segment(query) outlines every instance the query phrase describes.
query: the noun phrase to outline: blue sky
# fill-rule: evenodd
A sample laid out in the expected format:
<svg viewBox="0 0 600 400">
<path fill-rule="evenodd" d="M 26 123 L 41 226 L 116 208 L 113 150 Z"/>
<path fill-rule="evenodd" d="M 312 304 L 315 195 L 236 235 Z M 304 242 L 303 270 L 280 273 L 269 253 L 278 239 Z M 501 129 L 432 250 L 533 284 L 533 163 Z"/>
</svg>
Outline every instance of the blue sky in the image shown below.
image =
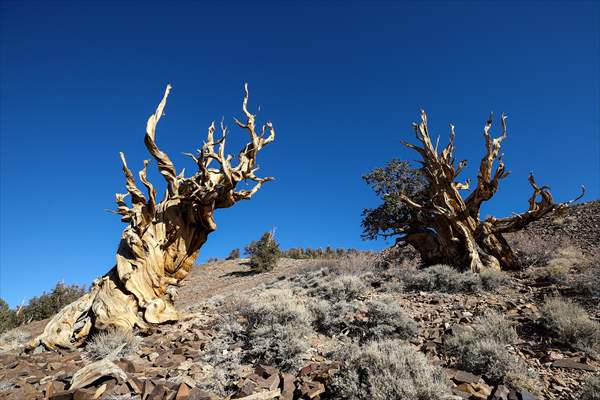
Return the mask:
<svg viewBox="0 0 600 400">
<path fill-rule="evenodd" d="M 378 203 L 360 176 L 394 157 L 415 160 L 415 155 L 400 145 L 400 139 L 414 140 L 411 123 L 419 118 L 419 108 L 427 109 L 431 131 L 446 137 L 450 121 L 457 126 L 457 157 L 471 161 L 465 176 L 473 176 L 483 150 L 482 128 L 489 111 L 508 113 L 509 138 L 504 142 L 505 160 L 512 173 L 483 212 L 503 215 L 526 209 L 530 191 L 526 175 L 533 169 L 539 182 L 550 185 L 557 200 L 567 200 L 578 194 L 580 183 L 588 186 L 587 200 L 599 198 L 599 28 L 599 2 L 413 2 L 238 2 L 7 2 L 1 2 L 1 182 L 0 295 L 13 306 L 64 279 L 68 283 L 88 283 L 112 267 L 123 224 L 106 210 L 114 207 L 114 193 L 125 190 L 117 152 L 124 151 L 132 168 L 138 169 L 147 155 L 143 143 L 146 119 L 155 108 L 168 82 L 174 87 L 157 135 L 158 144 L 173 157 L 177 167 L 193 172 L 193 164 L 181 154 L 200 147 L 210 121 L 224 117 L 232 129 L 229 151 L 236 155 L 246 136 L 232 125 L 232 117 L 241 115 L 242 83 L 249 82 L 252 108 L 260 107 L 259 118 L 272 120 L 279 136 L 260 155 L 261 173 L 277 177 L 250 201 L 216 213 L 218 227 L 202 250 L 200 260 L 223 256 L 275 226 L 281 246 L 383 248 L 387 243 L 361 241 L 360 212 Z M 157 185 L 162 179 L 153 171 L 150 177 Z"/>
</svg>

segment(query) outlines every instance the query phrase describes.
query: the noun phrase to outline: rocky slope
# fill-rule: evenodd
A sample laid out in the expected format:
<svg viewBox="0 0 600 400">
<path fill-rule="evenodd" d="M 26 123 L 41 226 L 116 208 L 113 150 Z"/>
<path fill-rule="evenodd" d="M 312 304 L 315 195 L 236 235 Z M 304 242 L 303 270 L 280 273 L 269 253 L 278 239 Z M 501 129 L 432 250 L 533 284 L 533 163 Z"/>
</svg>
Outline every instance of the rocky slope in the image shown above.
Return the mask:
<svg viewBox="0 0 600 400">
<path fill-rule="evenodd" d="M 417 351 L 426 356 L 432 367 L 440 370 L 450 398 L 495 399 L 580 399 L 583 381 L 600 371 L 600 363 L 594 354 L 560 340 L 544 326 L 540 308 L 548 297 L 560 295 L 584 306 L 592 320 L 600 320 L 600 300 L 577 289 L 576 282 L 584 267 L 588 271 L 600 268 L 600 200 L 572 207 L 563 215 L 545 219 L 530 226 L 525 233 L 513 238 L 518 245 L 526 244 L 521 253 L 549 251 L 548 257 L 529 270 L 504 276 L 500 284 L 484 290 L 479 287 L 447 291 L 412 287 L 409 277 L 416 274 L 414 258 L 408 258 L 388 268 L 380 268 L 372 257 L 357 257 L 338 260 L 281 260 L 276 271 L 259 274 L 250 273 L 243 260 L 223 261 L 197 266 L 179 291 L 178 308 L 186 313 L 181 321 L 139 333 L 140 338 L 127 354 L 114 353 L 114 367 L 86 377 L 81 387 L 73 388 L 73 383 L 81 380 L 81 369 L 94 363 L 89 348 L 25 354 L 18 346 L 10 350 L 6 343 L 11 336 L 16 345 L 43 329 L 43 323 L 36 323 L 4 336 L 4 349 L 0 355 L 0 399 L 204 399 L 237 398 L 252 400 L 277 398 L 288 399 L 314 399 L 337 398 L 329 382 L 346 367 L 335 350 L 366 339 L 369 330 L 392 324 L 391 336 L 400 332 L 395 320 L 381 322 L 381 326 L 369 325 L 373 304 L 393 304 L 399 307 L 393 319 L 405 315 L 415 321 L 416 331 L 407 341 Z M 529 380 L 499 381 L 486 371 L 474 372 L 457 363 L 457 359 L 447 352 L 448 343 L 461 332 L 477 327 L 478 320 L 491 312 L 502 315 L 515 330 L 519 340 L 506 346 L 511 361 L 523 366 Z M 562 279 L 542 279 L 531 271 L 543 270 L 565 243 L 582 250 L 584 255 L 572 258 Z M 277 323 L 280 330 L 258 329 L 249 322 L 260 312 L 265 314 L 283 312 L 300 318 L 287 327 L 299 332 L 287 332 L 285 322 Z M 345 311 L 325 316 L 342 324 L 324 329 L 317 304 L 330 310 L 342 305 Z M 343 300 L 334 300 L 339 282 L 350 282 L 358 288 L 352 292 L 346 284 Z M 295 347 L 287 342 L 299 337 L 305 342 Z M 262 353 L 255 350 L 264 345 Z"/>
</svg>

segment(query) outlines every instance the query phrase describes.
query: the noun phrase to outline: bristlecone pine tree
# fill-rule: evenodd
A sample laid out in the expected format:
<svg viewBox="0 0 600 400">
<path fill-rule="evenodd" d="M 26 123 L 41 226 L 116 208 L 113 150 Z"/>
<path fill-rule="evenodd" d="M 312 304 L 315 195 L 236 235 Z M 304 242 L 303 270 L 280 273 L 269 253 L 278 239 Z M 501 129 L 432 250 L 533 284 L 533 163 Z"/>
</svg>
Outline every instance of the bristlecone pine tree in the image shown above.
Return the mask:
<svg viewBox="0 0 600 400">
<path fill-rule="evenodd" d="M 29 344 L 30 349 L 41 344 L 49 349 L 57 347 L 69 348 L 81 345 L 92 330 L 119 329 L 125 330 L 177 320 L 178 314 L 174 306 L 175 289 L 190 271 L 202 245 L 206 242 L 208 235 L 216 229 L 214 214 L 215 209 L 230 207 L 240 200 L 250 199 L 271 177 L 258 178 L 255 174 L 258 168 L 256 162 L 258 152 L 275 139 L 275 130 L 269 121 L 257 133 L 254 115 L 247 110 L 248 90 L 246 84 L 242 107 L 246 122 L 235 119 L 236 124 L 249 133 L 250 142 L 240 151 L 238 165 L 232 166 L 232 156 L 225 153 L 227 129 L 221 122 L 221 138 L 214 139 L 215 123 L 209 125 L 207 142 L 195 154 L 189 154 L 199 169 L 193 176 L 185 177 L 182 170 L 178 175 L 172 160 L 156 144 L 156 127 L 162 115 L 171 88 L 169 84 L 155 113 L 148 118 L 145 139 L 145 144 L 167 184 L 166 195 L 157 203 L 155 187 L 147 180 L 147 159 L 138 176 L 147 190 L 147 196 L 137 187 L 134 177 L 126 162 L 124 154 L 120 153 L 128 194 L 116 194 L 117 212 L 122 216 L 122 221 L 129 224 L 123 232 L 116 256 L 116 265 L 105 275 L 94 282 L 90 292 L 64 308 L 47 324 L 43 333 Z M 236 190 L 236 185 L 245 180 L 253 181 L 253 186 L 243 190 Z M 127 195 L 131 195 L 131 206 L 124 201 Z"/>
<path fill-rule="evenodd" d="M 532 222 L 552 212 L 562 209 L 583 196 L 585 187 L 580 196 L 566 203 L 555 203 L 548 187 L 539 187 L 531 173 L 528 181 L 533 189 L 527 211 L 504 218 L 489 217 L 483 220 L 479 218 L 482 203 L 492 198 L 498 189 L 499 181 L 508 176 L 500 151 L 501 144 L 507 136 L 505 114 L 501 119 L 502 134 L 494 139 L 490 134 L 493 119 L 491 114 L 484 128 L 486 152 L 480 163 L 476 187 L 465 199 L 461 196 L 460 191 L 469 189 L 470 181 L 460 182 L 456 179 L 467 163 L 465 159 L 455 165 L 454 152 L 454 126 L 450 125 L 449 144 L 438 153 L 438 143 L 433 144 L 428 130 L 426 113 L 422 110 L 420 124 L 414 124 L 417 139 L 421 146 L 402 141 L 405 146 L 418 152 L 421 157 L 419 169 L 411 169 L 407 163 L 396 160 L 390 162 L 386 168 L 373 171 L 364 178 L 385 201 L 379 208 L 365 210 L 363 214 L 364 237 L 373 239 L 378 236 L 397 237 L 397 244 L 411 244 L 419 253 L 425 265 L 446 264 L 476 272 L 486 268 L 512 270 L 520 268 L 518 260 L 503 234 L 520 230 Z"/>
</svg>

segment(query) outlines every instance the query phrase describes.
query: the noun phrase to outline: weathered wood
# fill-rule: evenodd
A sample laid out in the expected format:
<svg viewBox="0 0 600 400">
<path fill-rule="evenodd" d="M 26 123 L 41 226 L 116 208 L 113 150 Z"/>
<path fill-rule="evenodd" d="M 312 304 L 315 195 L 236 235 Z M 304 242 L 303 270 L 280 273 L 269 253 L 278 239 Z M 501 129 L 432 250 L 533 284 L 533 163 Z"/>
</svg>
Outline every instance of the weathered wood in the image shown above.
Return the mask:
<svg viewBox="0 0 600 400">
<path fill-rule="evenodd" d="M 124 381 L 127 380 L 127 376 L 125 372 L 113 362 L 117 355 L 123 348 L 126 344 L 123 344 L 113 351 L 113 352 L 103 359 L 89 364 L 82 368 L 74 374 L 71 380 L 69 390 L 73 390 L 84 387 L 94 382 L 103 377 L 110 376 L 115 378 L 120 381 Z"/>
<path fill-rule="evenodd" d="M 502 142 L 507 138 L 506 116 L 502 115 L 501 122 L 502 134 L 496 138 L 491 137 L 492 116 L 487 120 L 484 130 L 486 153 L 481 161 L 477 179 L 477 185 L 466 199 L 461 196 L 460 191 L 469 189 L 470 181 L 460 182 L 456 180 L 466 164 L 464 160 L 455 165 L 454 152 L 455 127 L 450 124 L 450 136 L 448 145 L 441 151 L 433 144 L 428 130 L 426 113 L 422 110 L 420 124 L 414 124 L 417 139 L 421 146 L 403 142 L 407 146 L 420 154 L 422 166 L 421 170 L 428 183 L 424 197 L 428 199 L 427 204 L 421 204 L 401 194 L 400 201 L 417 212 L 419 218 L 395 229 L 395 234 L 405 234 L 400 240 L 417 248 L 426 264 L 444 263 L 477 272 L 485 268 L 510 270 L 519 268 L 518 260 L 502 234 L 516 231 L 552 212 L 562 209 L 583 196 L 585 188 L 580 196 L 566 203 L 555 203 L 548 187 L 538 187 L 532 173 L 528 179 L 534 191 L 529 201 L 529 209 L 523 213 L 500 219 L 490 217 L 484 220 L 479 219 L 481 204 L 495 196 L 500 181 L 508 176 L 500 151 Z"/>
<path fill-rule="evenodd" d="M 49 349 L 60 347 L 68 348 L 81 345 L 92 329 L 102 330 L 110 328 L 130 330 L 135 327 L 146 328 L 148 324 L 157 324 L 177 320 L 179 316 L 173 304 L 176 288 L 189 273 L 202 245 L 206 242 L 208 235 L 216 229 L 214 209 L 232 207 L 237 201 L 250 199 L 271 177 L 261 178 L 255 175 L 258 168 L 256 163 L 258 152 L 275 139 L 275 130 L 269 121 L 257 133 L 254 115 L 248 111 L 248 88 L 245 84 L 242 108 L 246 122 L 235 119 L 235 123 L 249 133 L 249 141 L 240 152 L 237 164 L 232 166 L 233 157 L 224 153 L 228 129 L 221 123 L 221 138 L 215 139 L 215 122 L 209 126 L 207 140 L 196 154 L 189 154 L 199 170 L 193 175 L 186 178 L 183 170 L 178 174 L 171 158 L 156 144 L 156 127 L 162 116 L 171 88 L 169 84 L 156 110 L 148 119 L 144 143 L 151 156 L 156 160 L 159 171 L 166 181 L 168 188 L 163 199 L 157 203 L 155 187 L 147 180 L 147 168 L 149 161 L 145 161 L 139 177 L 147 192 L 146 196 L 138 187 L 133 174 L 128 165 L 124 154 L 120 153 L 127 193 L 116 193 L 117 211 L 128 225 L 123 231 L 116 256 L 116 265 L 105 275 L 94 282 L 89 293 L 63 309 L 48 323 L 43 333 L 29 344 L 30 349 L 42 344 Z M 237 190 L 237 184 L 252 181 L 254 186 Z M 124 200 L 130 196 L 130 205 Z"/>
</svg>

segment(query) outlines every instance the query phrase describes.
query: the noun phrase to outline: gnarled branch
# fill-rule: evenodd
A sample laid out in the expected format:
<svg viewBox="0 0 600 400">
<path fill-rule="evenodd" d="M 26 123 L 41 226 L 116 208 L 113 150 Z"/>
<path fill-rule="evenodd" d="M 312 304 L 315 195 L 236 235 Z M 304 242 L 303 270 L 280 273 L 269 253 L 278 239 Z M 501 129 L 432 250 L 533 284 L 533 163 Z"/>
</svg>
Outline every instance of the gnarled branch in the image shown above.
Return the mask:
<svg viewBox="0 0 600 400">
<path fill-rule="evenodd" d="M 522 229 L 532 222 L 538 220 L 544 216 L 554 211 L 562 209 L 566 207 L 570 204 L 582 198 L 585 193 L 585 187 L 582 185 L 582 193 L 574 199 L 568 202 L 562 203 L 555 203 L 549 187 L 545 186 L 539 187 L 535 180 L 533 173 L 530 173 L 528 180 L 533 189 L 533 193 L 528 202 L 529 206 L 527 211 L 519 214 L 515 214 L 509 217 L 498 219 L 491 217 L 485 221 L 492 224 L 491 230 L 495 233 L 501 233 L 514 232 Z"/>
<path fill-rule="evenodd" d="M 225 154 L 225 146 L 228 133 L 227 128 L 221 123 L 221 138 L 214 140 L 215 123 L 210 125 L 205 143 L 196 155 L 190 155 L 199 169 L 193 176 L 185 178 L 184 169 L 177 175 L 175 167 L 168 155 L 158 148 L 155 141 L 157 124 L 162 116 L 172 86 L 168 85 L 155 113 L 149 117 L 144 142 L 149 152 L 157 162 L 159 171 L 167 181 L 167 193 L 159 203 L 156 198 L 156 190 L 147 177 L 147 159 L 139 173 L 139 178 L 147 190 L 147 198 L 138 187 L 123 153 L 120 153 L 127 190 L 127 194 L 116 193 L 117 212 L 128 225 L 123 231 L 116 256 L 116 266 L 94 283 L 92 291 L 62 310 L 48 324 L 43 334 L 30 343 L 30 349 L 42 343 L 47 348 L 78 346 L 82 344 L 91 329 L 100 330 L 113 328 L 127 330 L 137 327 L 144 329 L 149 325 L 177 320 L 179 316 L 173 302 L 173 286 L 179 285 L 189 272 L 209 234 L 215 230 L 214 209 L 232 206 L 236 201 L 251 198 L 269 178 L 259 178 L 254 174 L 258 169 L 256 162 L 258 152 L 267 144 L 274 140 L 275 132 L 270 122 L 263 127 L 261 135 L 255 132 L 255 116 L 248 111 L 248 89 L 246 84 L 242 108 L 247 119 L 245 123 L 235 122 L 250 133 L 250 141 L 240 153 L 239 165 L 231 167 L 232 156 Z M 106 369 L 113 371 L 111 363 L 96 365 L 82 371 L 73 382 L 73 386 L 83 385 L 99 376 Z M 243 180 L 251 180 L 256 184 L 249 190 L 236 190 L 236 185 Z M 131 206 L 124 200 L 131 194 Z M 219 168 L 212 167 L 213 161 L 219 164 Z"/>
<path fill-rule="evenodd" d="M 492 198 L 498 188 L 499 180 L 506 178 L 510 174 L 505 169 L 505 165 L 502 160 L 502 154 L 500 153 L 501 145 L 507 136 L 506 115 L 502 113 L 501 120 L 502 134 L 496 138 L 492 138 L 490 132 L 493 120 L 493 114 L 491 113 L 484 127 L 484 135 L 486 147 L 486 153 L 481 161 L 477 179 L 477 187 L 465 201 L 470 215 L 475 218 L 479 218 L 479 211 L 482 203 Z M 498 164 L 492 177 L 492 171 L 496 160 Z"/>
<path fill-rule="evenodd" d="M 178 187 L 177 180 L 177 175 L 175 167 L 168 155 L 159 149 L 155 141 L 156 133 L 156 127 L 163 114 L 167 99 L 173 86 L 169 85 L 166 87 L 164 95 L 155 112 L 148 118 L 144 142 L 150 154 L 154 157 L 158 164 L 158 168 L 160 172 L 164 177 L 168 185 L 168 192 L 170 196 L 176 196 Z"/>
</svg>

